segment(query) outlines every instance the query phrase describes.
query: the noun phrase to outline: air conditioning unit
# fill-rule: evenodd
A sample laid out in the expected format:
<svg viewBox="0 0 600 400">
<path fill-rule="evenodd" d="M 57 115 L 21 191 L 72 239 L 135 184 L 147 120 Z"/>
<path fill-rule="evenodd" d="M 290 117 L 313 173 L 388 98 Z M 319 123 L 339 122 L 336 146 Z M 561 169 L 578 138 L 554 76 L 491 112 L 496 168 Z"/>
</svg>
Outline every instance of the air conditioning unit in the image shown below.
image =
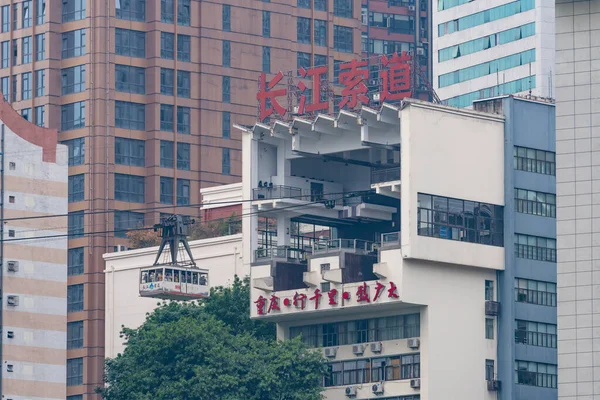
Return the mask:
<svg viewBox="0 0 600 400">
<path fill-rule="evenodd" d="M 120 252 L 127 251 L 128 249 L 128 247 L 124 245 L 118 245 L 114 247 L 115 252 Z"/>
<path fill-rule="evenodd" d="M 19 268 L 19 262 L 17 261 L 8 261 L 7 264 L 7 270 L 10 272 L 17 272 Z"/>
<path fill-rule="evenodd" d="M 337 353 L 337 348 L 335 347 L 331 347 L 329 348 L 325 348 L 324 351 L 324 356 L 328 358 L 335 358 Z"/>
<path fill-rule="evenodd" d="M 488 316 L 495 316 L 499 315 L 500 309 L 500 303 L 495 301 L 488 300 L 485 304 L 485 314 Z"/>
<path fill-rule="evenodd" d="M 420 380 L 419 378 L 415 378 L 410 380 L 410 384 L 411 388 L 416 389 L 420 388 Z"/>
<path fill-rule="evenodd" d="M 13 372 L 14 368 L 12 364 L 7 364 L 7 372 Z"/>
<path fill-rule="evenodd" d="M 375 394 L 383 394 L 384 392 L 384 388 L 382 383 L 376 383 L 372 385 L 372 392 Z"/>
<path fill-rule="evenodd" d="M 347 397 L 353 397 L 357 395 L 357 388 L 354 386 L 349 386 L 345 388 L 345 393 Z"/>
<path fill-rule="evenodd" d="M 380 97 L 381 99 L 380 93 L 374 93 L 372 96 L 373 103 L 374 102 L 380 102 Z"/>
<path fill-rule="evenodd" d="M 7 304 L 10 306 L 18 306 L 19 302 L 19 297 L 15 295 L 11 295 L 7 296 Z"/>
<path fill-rule="evenodd" d="M 416 7 L 413 5 L 409 5 L 408 8 L 408 10 L 414 12 L 416 11 Z"/>
<path fill-rule="evenodd" d="M 423 48 L 419 47 L 416 50 L 416 54 L 420 56 L 424 56 L 425 54 L 425 52 Z"/>
<path fill-rule="evenodd" d="M 500 381 L 496 380 L 487 380 L 487 387 L 488 391 L 499 391 L 500 389 Z"/>
<path fill-rule="evenodd" d="M 382 343 L 380 342 L 376 342 L 378 343 L 371 343 L 370 348 L 371 352 L 376 353 L 381 353 L 382 351 Z"/>
<path fill-rule="evenodd" d="M 358 355 L 363 355 L 363 354 L 365 350 L 365 345 L 361 344 L 357 344 L 359 345 L 353 345 L 352 350 L 353 354 Z"/>
<path fill-rule="evenodd" d="M 420 342 L 419 338 L 409 338 L 408 341 L 408 347 L 412 349 L 418 349 L 420 346 Z"/>
</svg>

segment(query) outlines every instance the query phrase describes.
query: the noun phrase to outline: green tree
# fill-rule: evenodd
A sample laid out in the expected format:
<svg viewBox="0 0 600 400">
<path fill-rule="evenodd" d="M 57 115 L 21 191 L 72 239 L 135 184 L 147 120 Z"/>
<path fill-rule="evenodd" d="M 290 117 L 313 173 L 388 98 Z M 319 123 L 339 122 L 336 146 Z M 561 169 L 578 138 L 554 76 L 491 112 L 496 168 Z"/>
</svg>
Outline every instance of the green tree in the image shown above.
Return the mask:
<svg viewBox="0 0 600 400">
<path fill-rule="evenodd" d="M 126 350 L 115 358 L 106 360 L 105 382 L 107 386 L 98 389 L 104 399 L 115 400 L 315 400 L 320 398 L 322 377 L 327 369 L 320 351 L 306 349 L 299 340 L 276 342 L 273 324 L 249 319 L 249 289 L 248 280 L 242 281 L 236 278 L 232 286 L 212 289 L 210 298 L 203 302 L 163 303 L 153 312 L 148 315 L 144 324 L 136 329 L 123 328 L 123 336 L 127 342 Z"/>
</svg>

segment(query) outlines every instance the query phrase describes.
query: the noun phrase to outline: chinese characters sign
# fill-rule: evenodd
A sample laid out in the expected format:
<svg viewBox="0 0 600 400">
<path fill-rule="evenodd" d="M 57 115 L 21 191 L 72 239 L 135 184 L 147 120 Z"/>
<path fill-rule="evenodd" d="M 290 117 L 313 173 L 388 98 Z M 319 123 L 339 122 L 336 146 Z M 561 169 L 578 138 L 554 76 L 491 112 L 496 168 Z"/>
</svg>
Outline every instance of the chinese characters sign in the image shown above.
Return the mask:
<svg viewBox="0 0 600 400">
<path fill-rule="evenodd" d="M 399 299 L 396 283 L 392 282 L 385 284 L 377 281 L 374 286 L 370 286 L 365 282 L 360 285 L 354 290 L 339 292 L 336 288 L 324 293 L 319 289 L 314 289 L 313 293 L 310 297 L 303 293 L 296 292 L 292 295 L 287 297 L 280 297 L 274 294 L 269 297 L 265 297 L 261 294 L 254 303 L 259 317 L 287 309 L 295 308 L 301 310 L 318 310 L 324 302 L 331 308 L 340 305 L 344 305 L 354 297 L 357 304 L 375 303 L 384 297 L 391 299 Z"/>
<path fill-rule="evenodd" d="M 257 97 L 259 105 L 259 120 L 262 121 L 274 114 L 284 117 L 296 105 L 295 115 L 320 112 L 327 113 L 329 108 L 329 101 L 327 97 L 332 93 L 328 88 L 327 82 L 322 79 L 327 76 L 329 66 L 319 66 L 310 68 L 301 67 L 298 71 L 298 75 L 309 82 L 308 86 L 303 79 L 294 84 L 291 78 L 287 82 L 283 82 L 284 74 L 280 71 L 269 82 L 265 73 L 260 74 Z M 389 57 L 384 55 L 379 57 L 379 63 L 381 69 L 376 80 L 378 88 L 378 102 L 383 103 L 401 100 L 412 95 L 411 80 L 411 58 L 405 51 L 400 54 L 395 53 Z M 368 84 L 370 77 L 369 61 L 352 61 L 340 64 L 338 81 L 341 86 L 340 96 L 335 105 L 341 109 L 355 109 L 361 104 L 370 105 Z M 312 89 L 312 96 L 307 95 Z"/>
</svg>

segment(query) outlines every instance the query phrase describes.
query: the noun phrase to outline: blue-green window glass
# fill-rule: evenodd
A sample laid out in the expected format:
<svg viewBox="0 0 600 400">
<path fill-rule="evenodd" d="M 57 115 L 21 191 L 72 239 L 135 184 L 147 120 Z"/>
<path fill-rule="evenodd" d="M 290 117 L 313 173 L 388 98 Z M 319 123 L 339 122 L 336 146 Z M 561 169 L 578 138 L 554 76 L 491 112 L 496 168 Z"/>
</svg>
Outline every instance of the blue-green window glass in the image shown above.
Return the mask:
<svg viewBox="0 0 600 400">
<path fill-rule="evenodd" d="M 466 68 L 450 72 L 439 76 L 438 86 L 441 88 L 462 82 L 485 76 L 519 66 L 526 65 L 535 61 L 535 49 L 531 49 L 526 51 L 501 58 Z"/>
<path fill-rule="evenodd" d="M 531 36 L 535 34 L 535 23 L 532 23 L 514 28 L 465 42 L 456 45 L 441 49 L 438 52 L 438 57 L 439 63 L 481 51 L 500 45 L 515 41 Z"/>
<path fill-rule="evenodd" d="M 442 23 L 438 25 L 438 36 L 442 36 L 497 20 L 508 17 L 513 15 L 531 10 L 535 8 L 535 0 L 519 0 L 469 15 L 453 20 Z"/>
<path fill-rule="evenodd" d="M 438 11 L 440 11 L 455 7 L 464 4 L 471 2 L 473 0 L 438 0 Z"/>
<path fill-rule="evenodd" d="M 530 76 L 517 80 L 472 92 L 444 100 L 441 103 L 461 108 L 471 106 L 473 101 L 485 98 L 522 92 L 536 87 L 536 76 Z"/>
</svg>

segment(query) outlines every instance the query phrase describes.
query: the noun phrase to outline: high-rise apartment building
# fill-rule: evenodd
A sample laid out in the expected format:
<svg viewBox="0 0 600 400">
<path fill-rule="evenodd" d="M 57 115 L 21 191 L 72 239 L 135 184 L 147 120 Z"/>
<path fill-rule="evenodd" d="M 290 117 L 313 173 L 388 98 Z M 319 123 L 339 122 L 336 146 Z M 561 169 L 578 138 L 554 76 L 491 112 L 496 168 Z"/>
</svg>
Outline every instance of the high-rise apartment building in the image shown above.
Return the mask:
<svg viewBox="0 0 600 400">
<path fill-rule="evenodd" d="M 38 127 L 26 121 L 5 102 L 0 99 L 0 136 L 3 167 L 0 173 L 3 200 L 0 213 L 3 220 L 3 234 L 0 252 L 0 290 L 2 294 L 0 353 L 0 391 L 3 399 L 25 399 L 42 398 L 50 400 L 65 400 L 67 382 L 82 382 L 83 367 L 79 359 L 67 359 L 67 348 L 83 340 L 81 323 L 67 323 L 67 312 L 83 306 L 83 298 L 78 294 L 79 287 L 70 287 L 67 291 L 67 245 L 66 230 L 68 205 L 67 188 L 69 184 L 66 146 L 58 144 L 57 130 Z M 46 236 L 42 241 L 31 237 Z M 68 302 L 68 298 L 77 300 Z"/>
<path fill-rule="evenodd" d="M 102 384 L 104 353 L 104 263 L 101 255 L 119 245 L 126 245 L 125 231 L 129 228 L 156 223 L 161 213 L 177 213 L 198 216 L 201 188 L 241 181 L 241 136 L 231 129 L 233 123 L 254 123 L 257 114 L 256 95 L 259 72 L 295 71 L 299 65 L 329 64 L 329 76 L 333 76 L 335 61 L 347 61 L 360 56 L 360 0 L 289 0 L 275 2 L 252 0 L 114 0 L 92 3 L 81 0 L 27 0 L 19 2 L 0 0 L 0 90 L 22 116 L 38 125 L 58 129 L 60 141 L 68 146 L 69 180 L 69 291 L 77 291 L 71 301 L 84 304 L 68 314 L 69 323 L 83 324 L 84 340 L 68 350 L 68 358 L 82 364 L 82 380 L 68 380 L 68 400 L 97 399 L 93 389 Z"/>
<path fill-rule="evenodd" d="M 458 0 L 440 0 L 433 3 L 432 20 L 433 66 L 433 79 L 435 90 L 443 102 L 449 105 L 460 107 L 469 107 L 474 100 L 501 95 L 521 93 L 544 97 L 553 97 L 552 93 L 554 68 L 554 0 L 518 0 L 508 1 L 488 0 L 480 1 Z"/>
<path fill-rule="evenodd" d="M 600 396 L 600 328 L 600 199 L 600 0 L 583 1 L 561 0 L 556 2 L 556 62 L 557 186 L 558 204 L 557 217 L 558 261 L 558 316 L 559 398 L 563 400 L 588 399 Z"/>
</svg>

